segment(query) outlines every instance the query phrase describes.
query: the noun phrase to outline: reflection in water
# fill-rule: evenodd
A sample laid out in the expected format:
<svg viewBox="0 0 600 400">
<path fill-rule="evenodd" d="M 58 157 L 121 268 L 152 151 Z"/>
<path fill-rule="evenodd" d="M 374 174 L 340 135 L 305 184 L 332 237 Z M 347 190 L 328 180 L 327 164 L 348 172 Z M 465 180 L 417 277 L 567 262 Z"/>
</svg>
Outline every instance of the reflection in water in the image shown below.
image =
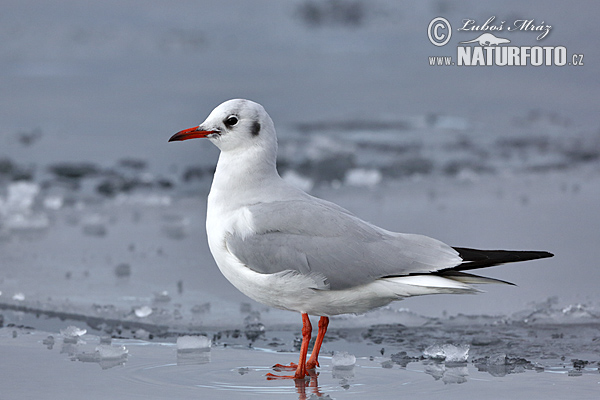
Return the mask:
<svg viewBox="0 0 600 400">
<path fill-rule="evenodd" d="M 125 346 L 119 346 L 111 345 L 111 338 L 100 338 L 99 343 L 92 351 L 85 351 L 84 348 L 88 345 L 86 341 L 82 340 L 80 336 L 64 336 L 60 353 L 69 355 L 72 361 L 78 361 L 88 363 L 97 363 L 103 370 L 126 364 L 129 351 Z M 53 347 L 54 343 L 54 338 L 50 336 L 42 342 L 50 351 Z"/>
<path fill-rule="evenodd" d="M 468 370 L 466 362 L 462 363 L 448 363 L 436 361 L 426 361 L 422 362 L 426 367 L 424 372 L 430 375 L 436 380 L 441 380 L 446 384 L 451 384 L 455 383 L 459 384 L 467 382 L 467 376 L 469 376 Z"/>
<path fill-rule="evenodd" d="M 211 350 L 212 340 L 203 335 L 193 336 L 189 335 L 177 337 L 177 365 L 200 365 L 210 363 L 211 359 Z"/>
<path fill-rule="evenodd" d="M 311 398 L 327 399 L 331 397 L 329 395 L 325 395 L 321 393 L 320 388 L 318 384 L 318 374 L 313 370 L 308 370 L 309 375 L 308 379 L 295 379 L 294 381 L 299 400 L 307 400 L 309 394 Z"/>
<path fill-rule="evenodd" d="M 198 348 L 194 349 L 177 349 L 177 365 L 181 366 L 184 365 L 199 365 L 206 364 L 211 362 L 211 355 L 210 348 Z"/>
<path fill-rule="evenodd" d="M 70 358 L 74 361 L 97 363 L 103 370 L 126 364 L 128 356 L 128 349 L 124 346 L 115 346 L 107 344 L 101 344 L 95 347 L 94 352 L 77 352 Z"/>
</svg>

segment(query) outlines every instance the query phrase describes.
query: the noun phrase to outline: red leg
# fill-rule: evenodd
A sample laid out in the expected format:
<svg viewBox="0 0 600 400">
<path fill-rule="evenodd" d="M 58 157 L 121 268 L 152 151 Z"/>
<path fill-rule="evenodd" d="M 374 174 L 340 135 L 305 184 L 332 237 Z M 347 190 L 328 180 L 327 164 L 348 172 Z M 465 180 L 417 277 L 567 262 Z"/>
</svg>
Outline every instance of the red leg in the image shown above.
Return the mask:
<svg viewBox="0 0 600 400">
<path fill-rule="evenodd" d="M 318 361 L 318 357 L 323 340 L 326 333 L 329 322 L 329 318 L 325 316 L 322 316 L 319 321 L 318 326 L 318 332 L 314 347 L 311 356 L 306 365 L 306 369 L 314 369 L 316 366 L 320 366 Z"/>
<path fill-rule="evenodd" d="M 300 356 L 298 365 L 297 365 L 295 374 L 292 376 L 279 376 L 269 373 L 267 375 L 269 379 L 283 379 L 287 378 L 298 379 L 304 379 L 308 374 L 306 367 L 306 363 L 308 348 L 311 337 L 312 327 L 308 314 L 302 313 L 303 326 L 302 331 L 302 335 L 303 337 L 300 352 Z M 286 367 L 279 365 L 273 367 L 279 368 Z"/>
</svg>

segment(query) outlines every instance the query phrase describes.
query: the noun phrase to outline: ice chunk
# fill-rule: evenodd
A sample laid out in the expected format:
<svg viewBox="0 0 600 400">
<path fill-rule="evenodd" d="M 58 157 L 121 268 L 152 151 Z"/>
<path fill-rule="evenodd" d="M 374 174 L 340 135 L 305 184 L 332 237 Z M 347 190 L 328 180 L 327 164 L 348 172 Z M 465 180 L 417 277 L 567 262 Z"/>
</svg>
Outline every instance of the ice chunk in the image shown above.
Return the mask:
<svg viewBox="0 0 600 400">
<path fill-rule="evenodd" d="M 95 348 L 95 352 L 97 356 L 100 360 L 104 360 L 119 359 L 126 357 L 128 353 L 128 349 L 124 346 L 115 346 L 104 344 L 100 344 Z"/>
<path fill-rule="evenodd" d="M 23 301 L 25 300 L 25 296 L 22 292 L 18 292 L 13 295 L 12 299 L 18 301 Z"/>
<path fill-rule="evenodd" d="M 102 216 L 96 214 L 92 214 L 84 217 L 82 223 L 83 233 L 89 236 L 93 236 L 100 237 L 106 236 L 107 232 L 106 221 Z"/>
<path fill-rule="evenodd" d="M 380 183 L 382 179 L 382 175 L 380 171 L 376 169 L 355 168 L 348 171 L 345 176 L 345 184 L 353 186 L 374 186 Z"/>
<path fill-rule="evenodd" d="M 32 207 L 41 187 L 35 183 L 20 181 L 8 185 L 8 192 L 5 200 L 0 198 L 0 214 L 6 214 L 10 212 L 28 212 Z"/>
<path fill-rule="evenodd" d="M 61 335 L 62 335 L 66 338 L 76 338 L 82 336 L 87 333 L 87 329 L 79 328 L 75 326 L 68 326 L 67 328 L 60 330 Z"/>
<path fill-rule="evenodd" d="M 287 170 L 281 177 L 290 184 L 304 191 L 308 192 L 313 188 L 314 184 L 313 180 L 304 176 L 303 176 L 292 170 Z"/>
<path fill-rule="evenodd" d="M 165 303 L 171 301 L 171 298 L 168 292 L 169 291 L 164 290 L 164 291 L 154 293 L 154 302 L 163 302 Z"/>
<path fill-rule="evenodd" d="M 209 363 L 211 359 L 210 353 L 211 347 L 211 340 L 205 336 L 182 336 L 177 338 L 177 361 L 178 365 L 197 365 Z"/>
<path fill-rule="evenodd" d="M 437 360 L 440 360 L 448 362 L 466 362 L 468 357 L 469 348 L 470 348 L 468 344 L 463 345 L 441 344 L 443 345 L 435 344 L 425 349 L 423 353 L 425 357 Z"/>
<path fill-rule="evenodd" d="M 48 196 L 43 200 L 43 204 L 45 208 L 52 210 L 58 210 L 62 208 L 64 203 L 64 199 L 60 196 L 54 195 L 50 196 Z"/>
<path fill-rule="evenodd" d="M 152 339 L 152 334 L 144 329 L 140 328 L 133 332 L 133 337 L 137 339 L 148 340 Z"/>
<path fill-rule="evenodd" d="M 356 357 L 353 355 L 346 352 L 336 352 L 332 358 L 332 364 L 334 368 L 341 369 L 349 369 L 353 368 L 356 362 Z"/>
<path fill-rule="evenodd" d="M 209 349 L 211 346 L 211 339 L 205 336 L 191 336 L 181 336 L 177 338 L 177 350 L 180 351 L 192 350 L 201 349 Z"/>
<path fill-rule="evenodd" d="M 15 230 L 40 230 L 48 227 L 50 223 L 49 218 L 45 214 L 39 213 L 25 212 L 27 213 L 16 213 L 8 215 L 5 220 L 4 224 L 8 229 Z"/>
<path fill-rule="evenodd" d="M 96 347 L 94 352 L 78 352 L 74 351 L 73 354 L 72 360 L 91 363 L 98 363 L 102 369 L 107 369 L 122 365 L 127 361 L 128 351 L 125 346 L 113 346 L 105 344 L 101 344 Z M 71 350 L 77 350 L 76 346 Z"/>
<path fill-rule="evenodd" d="M 50 335 L 45 339 L 42 342 L 43 345 L 48 346 L 46 347 L 50 350 L 52 350 L 55 343 L 55 341 L 54 337 Z"/>
<path fill-rule="evenodd" d="M 144 318 L 152 314 L 153 311 L 151 307 L 147 306 L 140 306 L 142 307 L 135 308 L 134 311 L 135 315 L 140 318 Z"/>
<path fill-rule="evenodd" d="M 45 214 L 34 212 L 33 208 L 36 198 L 40 190 L 40 186 L 34 183 L 20 181 L 9 184 L 7 190 L 7 194 L 5 198 L 0 197 L 0 221 L 6 228 L 16 230 L 43 229 L 49 226 L 49 219 Z"/>
<path fill-rule="evenodd" d="M 399 365 L 404 368 L 411 362 L 415 362 L 419 360 L 419 358 L 415 357 L 408 356 L 407 352 L 403 351 L 402 352 L 396 353 L 391 355 L 391 361 Z"/>
</svg>

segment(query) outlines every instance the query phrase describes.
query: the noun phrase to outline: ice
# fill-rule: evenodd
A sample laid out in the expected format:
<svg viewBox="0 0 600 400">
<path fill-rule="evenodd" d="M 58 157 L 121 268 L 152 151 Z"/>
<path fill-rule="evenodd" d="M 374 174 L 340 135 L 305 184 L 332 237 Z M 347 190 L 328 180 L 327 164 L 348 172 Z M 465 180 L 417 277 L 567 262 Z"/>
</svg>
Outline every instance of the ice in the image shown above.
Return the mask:
<svg viewBox="0 0 600 400">
<path fill-rule="evenodd" d="M 42 344 L 48 347 L 47 348 L 47 349 L 52 350 L 55 343 L 55 340 L 53 336 L 51 335 L 50 335 L 42 341 Z"/>
<path fill-rule="evenodd" d="M 90 214 L 83 217 L 82 223 L 82 229 L 84 234 L 90 236 L 103 237 L 107 235 L 107 231 L 106 222 L 107 224 L 106 218 L 101 215 L 97 214 Z"/>
<path fill-rule="evenodd" d="M 136 316 L 140 318 L 144 318 L 147 317 L 153 313 L 153 309 L 151 307 L 147 306 L 142 306 L 134 309 L 134 312 Z"/>
<path fill-rule="evenodd" d="M 467 361 L 470 346 L 466 344 L 462 345 L 442 344 L 443 345 L 435 344 L 428 347 L 423 351 L 423 355 L 428 358 L 448 362 L 454 362 L 459 363 Z"/>
<path fill-rule="evenodd" d="M 72 348 L 72 360 L 89 363 L 98 363 L 102 369 L 107 369 L 122 365 L 127 361 L 129 350 L 124 346 L 113 346 L 106 344 L 98 344 L 93 352 L 81 351 L 78 347 Z"/>
<path fill-rule="evenodd" d="M 382 181 L 382 173 L 377 169 L 373 169 L 358 168 L 347 171 L 344 182 L 345 184 L 353 186 L 374 186 L 378 184 Z"/>
<path fill-rule="evenodd" d="M 66 338 L 76 338 L 84 335 L 88 332 L 86 331 L 88 330 L 74 326 L 68 326 L 67 328 L 60 330 L 61 335 L 62 335 Z"/>
<path fill-rule="evenodd" d="M 188 335 L 186 336 L 181 336 L 177 338 L 177 361 L 178 365 L 197 365 L 209 363 L 211 359 L 211 353 L 210 353 L 212 341 L 207 337 L 202 335 L 198 336 L 192 336 Z"/>
<path fill-rule="evenodd" d="M 341 352 L 336 352 L 332 358 L 331 362 L 333 367 L 339 369 L 349 369 L 353 368 L 356 363 L 356 357 L 348 352 L 343 351 Z"/>
<path fill-rule="evenodd" d="M 99 359 L 105 360 L 116 359 L 120 359 L 124 357 L 128 354 L 128 349 L 124 346 L 116 346 L 103 344 L 99 344 L 95 349 L 95 351 Z"/>
<path fill-rule="evenodd" d="M 534 370 L 538 372 L 544 371 L 544 368 L 525 359 L 520 357 L 514 357 L 510 356 L 505 353 L 499 353 L 475 359 L 473 361 L 478 370 L 488 372 L 490 375 L 498 377 L 506 376 L 508 374 L 521 373 L 527 370 Z"/>
<path fill-rule="evenodd" d="M 37 183 L 21 181 L 8 184 L 6 198 L 0 197 L 0 226 L 4 225 L 8 230 L 37 230 L 47 228 L 50 222 L 47 216 L 43 213 L 34 210 L 35 201 L 40 191 L 40 187 Z"/>
<path fill-rule="evenodd" d="M 16 301 L 23 301 L 25 300 L 25 296 L 22 292 L 18 292 L 13 295 L 12 299 Z"/>
<path fill-rule="evenodd" d="M 459 384 L 467 382 L 467 376 L 469 376 L 468 368 L 464 365 L 456 365 L 452 366 L 445 363 L 433 362 L 430 361 L 427 365 L 426 363 L 425 373 L 429 374 L 436 380 L 440 380 L 446 384 Z"/>
<path fill-rule="evenodd" d="M 211 339 L 205 336 L 199 335 L 201 336 L 192 336 L 186 335 L 188 336 L 181 336 L 177 338 L 177 350 L 180 351 L 193 350 L 202 349 L 206 349 L 211 347 Z"/>
<path fill-rule="evenodd" d="M 314 187 L 314 183 L 312 179 L 303 176 L 299 174 L 293 170 L 288 170 L 282 174 L 282 178 L 289 183 L 294 186 L 304 191 L 309 192 Z"/>
<path fill-rule="evenodd" d="M 8 193 L 5 199 L 0 198 L 0 215 L 4 215 L 10 212 L 29 212 L 33 205 L 36 197 L 40 190 L 39 185 L 31 182 L 20 181 L 9 184 L 7 189 Z"/>
<path fill-rule="evenodd" d="M 64 201 L 63 197 L 56 195 L 52 195 L 45 198 L 44 197 L 43 203 L 44 207 L 51 210 L 58 210 L 62 208 L 64 203 Z"/>
<path fill-rule="evenodd" d="M 161 303 L 167 303 L 171 301 L 171 296 L 170 296 L 168 291 L 164 290 L 164 291 L 154 293 L 154 302 Z"/>
<path fill-rule="evenodd" d="M 577 324 L 589 322 L 596 322 L 600 321 L 600 311 L 590 305 L 578 303 L 564 306 L 558 306 L 558 298 L 552 297 L 545 301 L 533 305 L 533 310 L 526 310 L 516 313 L 512 317 L 513 320 L 530 324 L 543 324 L 554 323 Z"/>
</svg>

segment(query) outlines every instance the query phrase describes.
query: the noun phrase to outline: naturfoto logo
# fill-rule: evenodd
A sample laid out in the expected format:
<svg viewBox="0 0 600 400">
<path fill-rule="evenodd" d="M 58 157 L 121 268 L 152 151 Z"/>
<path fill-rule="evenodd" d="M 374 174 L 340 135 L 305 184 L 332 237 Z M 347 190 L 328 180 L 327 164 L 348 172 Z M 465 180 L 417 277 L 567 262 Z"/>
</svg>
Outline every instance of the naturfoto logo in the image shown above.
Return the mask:
<svg viewBox="0 0 600 400">
<path fill-rule="evenodd" d="M 457 30 L 457 36 L 463 33 L 478 33 L 476 37 L 466 37 L 458 42 L 456 56 L 429 56 L 429 66 L 563 66 L 568 65 L 583 66 L 583 54 L 573 54 L 569 57 L 567 48 L 563 46 L 543 46 L 540 42 L 549 36 L 553 26 L 543 21 L 539 24 L 533 19 L 518 19 L 509 23 L 505 20 L 496 22 L 496 16 L 491 16 L 482 25 L 473 19 L 463 19 L 460 26 Z M 432 20 L 428 27 L 428 36 L 431 43 L 439 47 L 447 45 L 452 37 L 452 26 L 446 18 L 438 17 Z M 533 45 L 515 46 L 509 35 L 517 31 L 522 32 L 531 32 L 536 34 Z"/>
</svg>

